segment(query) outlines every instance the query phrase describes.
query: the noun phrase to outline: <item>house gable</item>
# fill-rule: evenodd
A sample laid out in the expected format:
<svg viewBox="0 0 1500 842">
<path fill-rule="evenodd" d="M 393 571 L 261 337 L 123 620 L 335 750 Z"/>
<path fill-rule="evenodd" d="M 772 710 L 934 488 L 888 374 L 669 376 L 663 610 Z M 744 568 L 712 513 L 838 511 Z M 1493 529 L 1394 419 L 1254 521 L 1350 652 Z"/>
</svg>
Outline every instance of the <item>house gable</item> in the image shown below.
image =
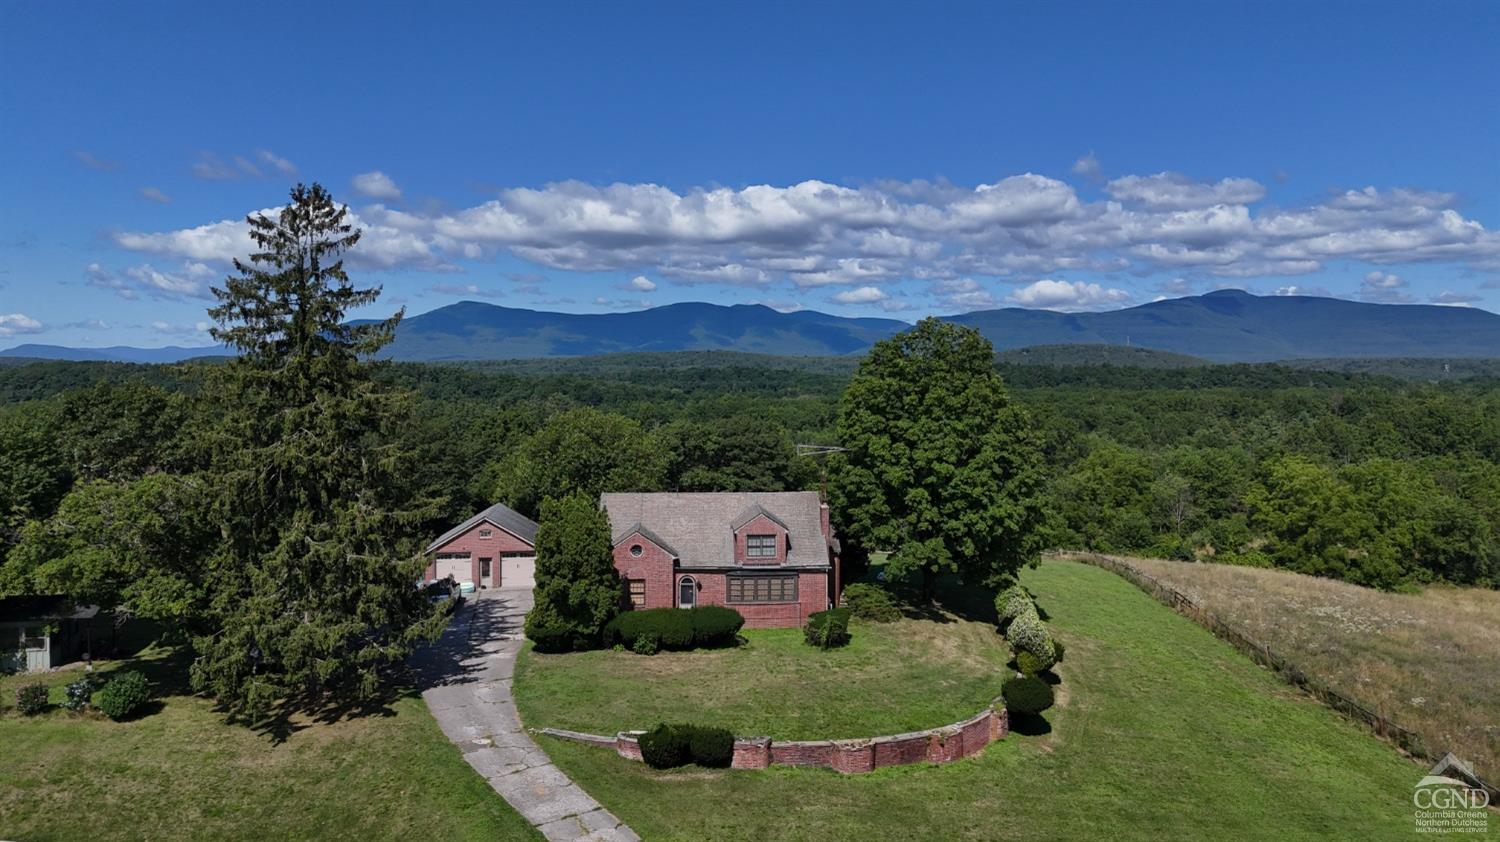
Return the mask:
<svg viewBox="0 0 1500 842">
<path fill-rule="evenodd" d="M 647 530 L 636 526 L 615 540 L 612 552 L 615 568 L 624 581 L 627 603 L 637 608 L 653 608 L 672 607 L 674 603 L 675 571 L 678 556 Z M 632 601 L 632 590 L 636 591 L 636 598 Z"/>
<path fill-rule="evenodd" d="M 733 531 L 734 553 L 734 564 L 743 566 L 784 565 L 789 554 L 790 532 L 781 521 L 762 511 L 742 523 Z"/>
</svg>

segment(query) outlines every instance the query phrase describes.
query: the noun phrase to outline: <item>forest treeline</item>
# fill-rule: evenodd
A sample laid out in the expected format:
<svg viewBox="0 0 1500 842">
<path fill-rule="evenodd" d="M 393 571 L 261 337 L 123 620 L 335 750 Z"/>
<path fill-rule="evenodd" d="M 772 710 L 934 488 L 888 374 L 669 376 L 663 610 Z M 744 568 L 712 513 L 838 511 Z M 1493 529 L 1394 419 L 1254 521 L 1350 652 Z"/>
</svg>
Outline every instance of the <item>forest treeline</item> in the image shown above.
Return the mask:
<svg viewBox="0 0 1500 842">
<path fill-rule="evenodd" d="M 1000 363 L 996 365 L 1007 387 L 1039 428 L 1047 463 L 1047 542 L 1054 546 L 1277 566 L 1388 589 L 1434 581 L 1500 586 L 1500 382 L 1482 377 L 1435 384 L 1365 373 L 1264 365 L 1158 367 Z M 414 420 L 391 434 L 414 467 L 401 476 L 414 494 L 442 500 L 429 525 L 433 532 L 498 499 L 534 513 L 544 496 L 575 490 L 732 490 L 818 487 L 820 472 L 839 466 L 797 458 L 794 442 L 834 443 L 838 401 L 856 362 L 685 353 L 466 365 L 384 364 L 376 378 L 415 392 Z M 154 475 L 194 471 L 209 404 L 196 398 L 208 362 L 168 366 L 49 362 L 0 367 L 0 545 L 7 555 L 0 590 L 20 590 L 36 554 L 20 551 L 28 525 L 99 511 L 110 500 L 130 501 Z"/>
</svg>

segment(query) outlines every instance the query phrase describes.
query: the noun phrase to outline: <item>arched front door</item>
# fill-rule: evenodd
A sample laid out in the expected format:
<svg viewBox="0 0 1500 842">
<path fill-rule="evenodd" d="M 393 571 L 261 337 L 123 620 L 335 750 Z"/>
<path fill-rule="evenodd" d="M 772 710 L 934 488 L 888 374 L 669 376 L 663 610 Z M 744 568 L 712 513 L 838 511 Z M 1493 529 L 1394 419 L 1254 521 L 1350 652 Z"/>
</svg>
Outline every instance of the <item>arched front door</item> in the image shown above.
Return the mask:
<svg viewBox="0 0 1500 842">
<path fill-rule="evenodd" d="M 678 607 L 685 608 L 691 608 L 695 606 L 696 600 L 696 582 L 691 576 L 684 576 L 679 581 Z"/>
</svg>

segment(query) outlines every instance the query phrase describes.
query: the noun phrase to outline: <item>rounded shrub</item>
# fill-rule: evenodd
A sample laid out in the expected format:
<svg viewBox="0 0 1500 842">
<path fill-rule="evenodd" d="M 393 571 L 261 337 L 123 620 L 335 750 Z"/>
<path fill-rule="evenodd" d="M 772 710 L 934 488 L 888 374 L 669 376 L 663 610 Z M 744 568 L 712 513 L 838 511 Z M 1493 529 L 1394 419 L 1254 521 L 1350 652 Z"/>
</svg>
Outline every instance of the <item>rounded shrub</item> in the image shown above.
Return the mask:
<svg viewBox="0 0 1500 842">
<path fill-rule="evenodd" d="M 659 649 L 659 639 L 653 634 L 641 634 L 634 639 L 631 649 L 635 654 L 648 656 L 656 654 Z"/>
<path fill-rule="evenodd" d="M 1051 707 L 1054 702 L 1053 687 L 1046 682 L 1034 676 L 1008 679 L 1002 686 L 1002 693 L 1006 708 L 1010 713 L 1021 715 L 1032 715 L 1041 713 Z"/>
<path fill-rule="evenodd" d="M 663 609 L 666 613 L 662 614 L 655 630 L 662 648 L 672 650 L 691 649 L 694 641 L 693 624 L 690 612 L 679 609 Z"/>
<path fill-rule="evenodd" d="M 1006 630 L 1006 637 L 1014 649 L 1029 652 L 1048 659 L 1052 659 L 1052 648 L 1049 632 L 1033 607 L 1031 609 L 1022 611 L 1011 623 Z"/>
<path fill-rule="evenodd" d="M 1018 651 L 1015 656 L 1016 663 L 1020 672 L 1031 677 L 1052 667 L 1054 660 L 1026 651 Z"/>
<path fill-rule="evenodd" d="M 855 617 L 876 622 L 892 622 L 901 618 L 901 611 L 893 595 L 886 589 L 870 583 L 855 583 L 844 588 L 843 599 Z"/>
<path fill-rule="evenodd" d="M 653 768 L 664 769 L 685 765 L 691 757 L 689 739 L 681 727 L 664 723 L 659 724 L 639 737 L 639 742 L 644 762 Z"/>
<path fill-rule="evenodd" d="M 686 612 L 689 616 L 693 633 L 693 645 L 700 647 L 728 646 L 734 644 L 745 621 L 743 616 L 736 610 L 722 606 L 704 606 L 693 608 Z"/>
<path fill-rule="evenodd" d="M 115 720 L 121 720 L 140 710 L 152 697 L 150 685 L 144 675 L 135 671 L 120 671 L 115 674 L 104 687 L 95 694 L 95 705 L 108 717 Z"/>
<path fill-rule="evenodd" d="M 73 711 L 81 711 L 87 708 L 97 686 L 92 675 L 86 675 L 81 678 L 66 685 L 65 692 L 65 698 L 62 704 L 64 708 Z"/>
<path fill-rule="evenodd" d="M 1000 592 L 995 601 L 995 605 L 1000 625 L 1004 628 L 1029 608 L 1034 611 L 1035 607 L 1030 595 L 1020 585 L 1013 585 Z"/>
<path fill-rule="evenodd" d="M 845 645 L 852 639 L 848 629 L 851 612 L 848 608 L 838 608 L 815 613 L 809 616 L 805 629 L 805 643 L 825 650 Z"/>
<path fill-rule="evenodd" d="M 49 688 L 44 683 L 36 682 L 23 685 L 16 690 L 15 694 L 16 706 L 21 713 L 28 716 L 36 715 L 45 711 L 48 705 Z"/>
<path fill-rule="evenodd" d="M 727 728 L 694 726 L 689 729 L 689 749 L 693 762 L 700 766 L 712 768 L 729 768 L 733 759 L 734 736 Z"/>
</svg>

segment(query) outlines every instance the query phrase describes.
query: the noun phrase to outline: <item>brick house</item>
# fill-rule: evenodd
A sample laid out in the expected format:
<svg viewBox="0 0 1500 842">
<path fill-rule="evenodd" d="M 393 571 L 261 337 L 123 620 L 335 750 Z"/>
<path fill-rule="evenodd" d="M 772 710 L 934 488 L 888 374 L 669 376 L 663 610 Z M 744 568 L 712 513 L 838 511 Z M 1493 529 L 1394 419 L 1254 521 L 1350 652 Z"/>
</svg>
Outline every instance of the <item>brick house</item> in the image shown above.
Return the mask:
<svg viewBox="0 0 1500 842">
<path fill-rule="evenodd" d="M 429 582 L 451 577 L 461 584 L 472 584 L 472 588 L 511 587 L 530 587 L 534 585 L 536 522 L 498 503 L 471 517 L 448 531 L 431 543 L 424 552 L 432 558 L 423 580 Z"/>
<path fill-rule="evenodd" d="M 830 526 L 828 508 L 815 492 L 722 492 L 714 493 L 605 493 L 600 501 L 610 520 L 615 566 L 624 580 L 631 607 L 644 608 L 725 605 L 740 611 L 749 627 L 793 627 L 803 625 L 809 615 L 834 605 L 840 589 L 838 543 Z"/>
</svg>

